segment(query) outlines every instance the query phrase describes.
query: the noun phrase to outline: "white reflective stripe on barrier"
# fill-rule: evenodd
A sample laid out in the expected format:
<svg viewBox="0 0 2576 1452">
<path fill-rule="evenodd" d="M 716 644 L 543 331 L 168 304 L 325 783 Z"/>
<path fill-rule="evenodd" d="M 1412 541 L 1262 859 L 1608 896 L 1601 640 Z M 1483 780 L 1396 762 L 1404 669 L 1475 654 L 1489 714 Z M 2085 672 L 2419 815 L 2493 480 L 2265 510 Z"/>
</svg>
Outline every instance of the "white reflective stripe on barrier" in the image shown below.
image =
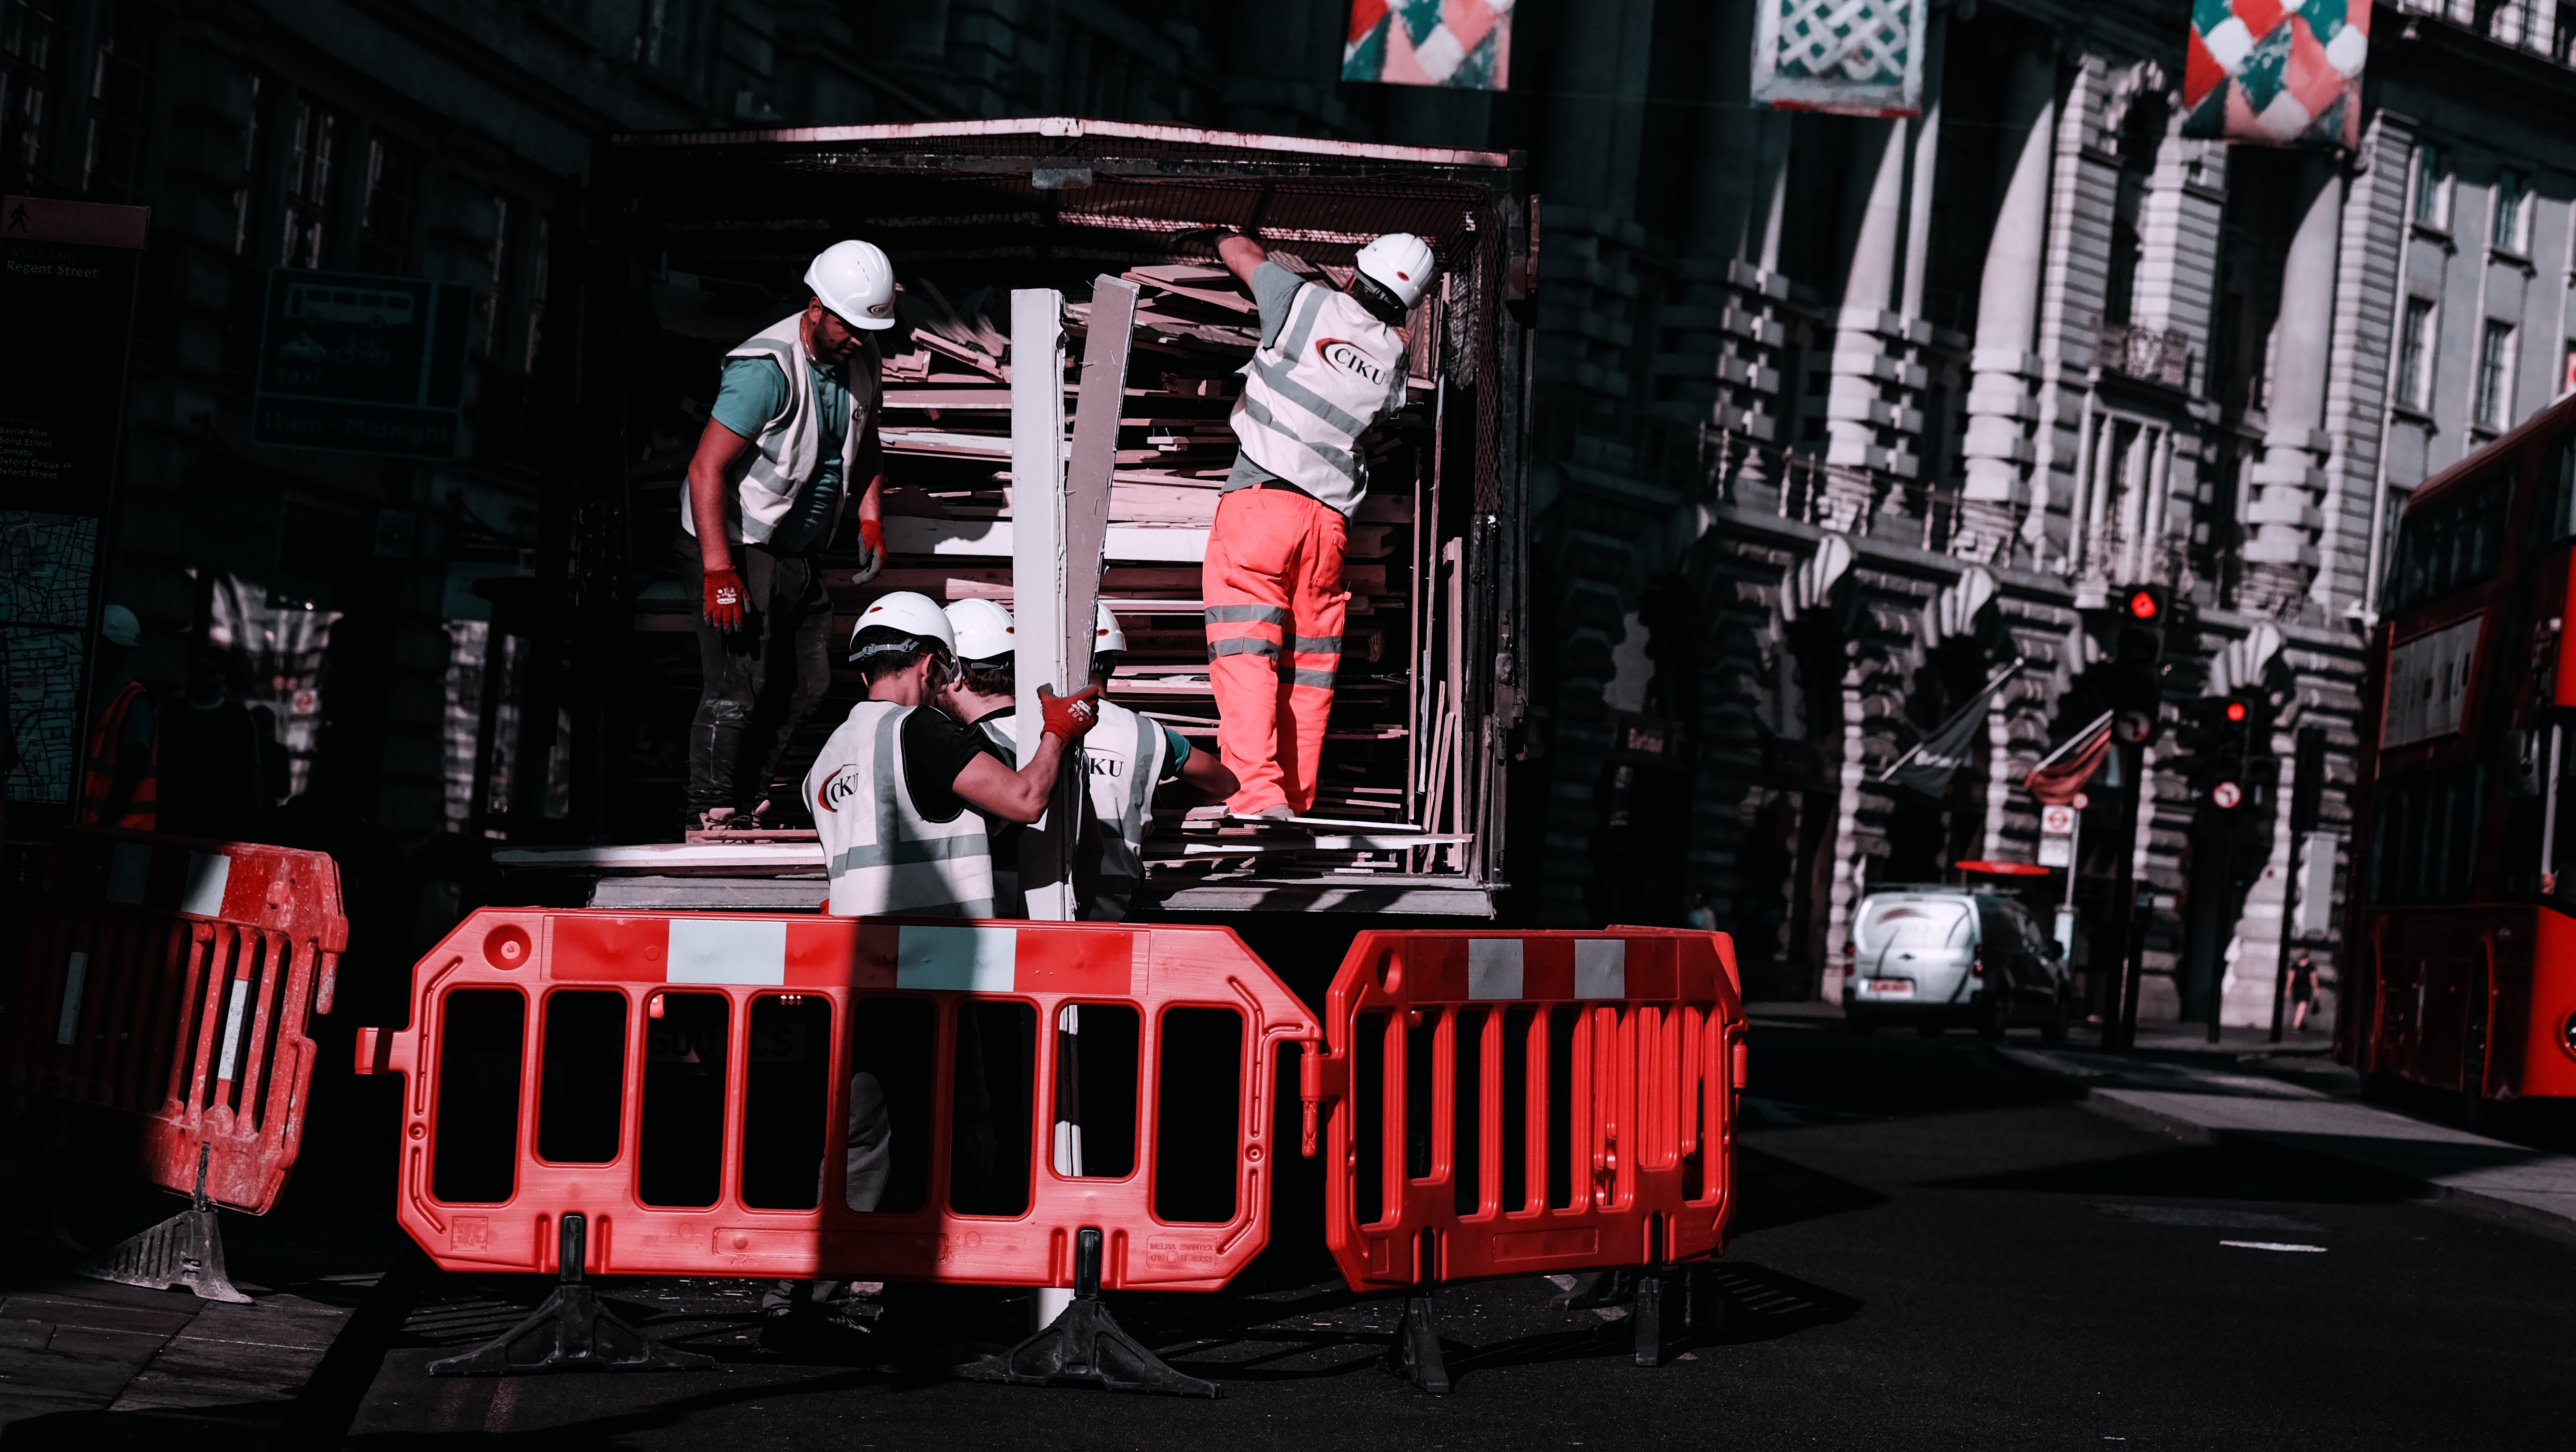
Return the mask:
<svg viewBox="0 0 2576 1452">
<path fill-rule="evenodd" d="M 1009 993 L 1015 990 L 1018 929 L 1002 927 L 928 927 L 905 925 L 900 929 L 897 958 L 897 984 L 900 989 Z"/>
<path fill-rule="evenodd" d="M 64 992 L 58 1023 L 56 1042 L 58 1046 L 69 1046 L 76 1036 L 85 990 L 85 980 L 90 958 L 89 953 L 76 951 L 67 955 Z"/>
<path fill-rule="evenodd" d="M 181 914 L 204 917 L 221 917 L 232 864 L 229 856 L 191 852 L 182 894 L 176 910 Z"/>
<path fill-rule="evenodd" d="M 148 881 L 151 853 L 146 846 L 122 841 L 113 846 L 104 896 L 105 901 L 133 905 L 142 904 Z"/>
<path fill-rule="evenodd" d="M 234 1078 L 241 1045 L 248 1028 L 245 1010 L 245 1000 L 251 986 L 248 980 L 236 977 L 231 983 L 226 1016 L 220 1031 L 221 1052 L 216 1079 L 229 1081 Z"/>
<path fill-rule="evenodd" d="M 762 986 L 784 986 L 788 923 L 778 920 L 697 918 L 673 918 L 668 925 L 666 981 L 675 984 Z"/>
<path fill-rule="evenodd" d="M 1575 965 L 1575 996 L 1579 999 L 1617 999 L 1626 997 L 1626 941 L 1618 939 L 1581 939 L 1574 943 Z"/>
<path fill-rule="evenodd" d="M 1521 999 L 1524 985 L 1522 940 L 1479 938 L 1469 940 L 1469 987 L 1471 999 Z"/>
</svg>

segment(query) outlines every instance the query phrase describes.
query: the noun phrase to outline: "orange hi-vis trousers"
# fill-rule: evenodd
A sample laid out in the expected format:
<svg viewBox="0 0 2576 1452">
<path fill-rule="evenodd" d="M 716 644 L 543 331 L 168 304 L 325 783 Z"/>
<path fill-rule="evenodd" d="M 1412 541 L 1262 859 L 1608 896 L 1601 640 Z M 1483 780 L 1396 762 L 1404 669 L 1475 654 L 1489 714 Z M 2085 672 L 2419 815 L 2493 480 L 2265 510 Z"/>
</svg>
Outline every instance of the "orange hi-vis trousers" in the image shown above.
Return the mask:
<svg viewBox="0 0 2576 1452">
<path fill-rule="evenodd" d="M 1221 758 L 1240 783 L 1228 806 L 1236 813 L 1252 814 L 1283 803 L 1302 815 L 1312 806 L 1341 647 L 1347 597 L 1342 585 L 1347 526 L 1342 514 L 1300 493 L 1277 487 L 1247 487 L 1225 493 L 1218 502 L 1202 576 L 1213 690 L 1220 717 L 1218 739 Z"/>
</svg>

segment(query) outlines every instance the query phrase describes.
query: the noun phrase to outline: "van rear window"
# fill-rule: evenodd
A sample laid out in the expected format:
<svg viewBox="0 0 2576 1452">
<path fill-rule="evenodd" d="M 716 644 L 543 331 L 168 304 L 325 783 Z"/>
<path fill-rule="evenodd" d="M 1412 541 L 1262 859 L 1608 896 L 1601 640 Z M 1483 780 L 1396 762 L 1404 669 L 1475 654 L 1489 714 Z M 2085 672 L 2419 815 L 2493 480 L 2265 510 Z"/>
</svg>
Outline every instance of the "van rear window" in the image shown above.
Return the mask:
<svg viewBox="0 0 2576 1452">
<path fill-rule="evenodd" d="M 1963 947 L 1975 939 L 1971 909 L 1965 902 L 1940 899 L 1873 899 L 1865 902 L 1855 929 L 1855 941 L 1861 952 L 1876 953 L 1891 948 L 1914 948 L 1923 949 Z"/>
</svg>

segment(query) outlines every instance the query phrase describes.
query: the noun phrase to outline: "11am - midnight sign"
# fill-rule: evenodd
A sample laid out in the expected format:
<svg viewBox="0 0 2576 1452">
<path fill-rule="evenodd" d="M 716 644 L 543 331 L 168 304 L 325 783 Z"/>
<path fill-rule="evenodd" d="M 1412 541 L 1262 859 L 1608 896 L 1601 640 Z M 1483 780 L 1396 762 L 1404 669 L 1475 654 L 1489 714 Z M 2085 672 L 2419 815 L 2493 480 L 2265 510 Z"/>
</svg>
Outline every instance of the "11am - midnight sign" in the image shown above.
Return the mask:
<svg viewBox="0 0 2576 1452">
<path fill-rule="evenodd" d="M 469 311 L 467 287 L 419 280 L 279 268 L 269 274 L 253 429 L 254 442 L 272 446 L 436 459 L 456 456 Z"/>
</svg>

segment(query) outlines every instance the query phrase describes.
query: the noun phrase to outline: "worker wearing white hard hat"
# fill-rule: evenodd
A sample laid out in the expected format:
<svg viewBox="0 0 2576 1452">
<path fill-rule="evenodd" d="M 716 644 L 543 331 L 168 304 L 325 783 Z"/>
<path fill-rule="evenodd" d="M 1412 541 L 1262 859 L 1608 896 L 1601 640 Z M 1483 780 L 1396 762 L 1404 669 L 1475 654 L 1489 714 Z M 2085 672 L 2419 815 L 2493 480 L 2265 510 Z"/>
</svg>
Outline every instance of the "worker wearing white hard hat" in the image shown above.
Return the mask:
<svg viewBox="0 0 2576 1452">
<path fill-rule="evenodd" d="M 1103 692 L 1097 722 L 1083 742 L 1091 819 L 1079 847 L 1075 874 L 1085 920 L 1122 921 L 1144 877 L 1144 846 L 1151 829 L 1155 793 L 1177 783 L 1204 800 L 1223 801 L 1236 791 L 1238 781 L 1216 752 L 1194 748 L 1187 737 L 1164 721 L 1148 718 L 1105 697 L 1129 643 L 1116 617 L 1104 602 L 1099 608 L 1090 672 L 1092 685 Z"/>
<path fill-rule="evenodd" d="M 1260 312 L 1261 336 L 1231 418 L 1241 449 L 1216 511 L 1204 565 L 1206 627 L 1223 762 L 1239 780 L 1229 805 L 1236 815 L 1286 819 L 1310 808 L 1318 785 L 1318 764 L 1338 670 L 1347 594 L 1342 587 L 1346 524 L 1367 491 L 1361 439 L 1405 404 L 1410 344 L 1403 323 L 1438 271 L 1429 244 L 1408 233 L 1379 236 L 1359 250 L 1347 289 L 1299 277 L 1249 238 L 1230 234 L 1218 240 L 1218 258 L 1249 288 Z"/>
<path fill-rule="evenodd" d="M 867 694 L 825 743 L 804 781 L 805 807 L 814 814 L 830 880 L 829 912 L 843 916 L 997 916 L 993 834 L 1003 824 L 1027 824 L 1042 816 L 1065 754 L 1094 724 L 1094 689 L 1060 698 L 1041 690 L 1044 717 L 1038 741 L 1016 769 L 1000 760 L 991 739 L 940 710 L 937 702 L 956 667 L 958 639 L 949 618 L 935 602 L 915 592 L 895 592 L 870 603 L 853 629 L 848 657 L 866 679 Z"/>
<path fill-rule="evenodd" d="M 860 559 L 853 583 L 873 578 L 886 558 L 881 519 L 883 468 L 878 432 L 881 359 L 873 335 L 895 323 L 893 270 L 884 251 L 865 241 L 844 240 L 816 255 L 805 274 L 807 305 L 731 350 L 688 473 L 678 546 L 688 587 L 700 601 L 701 700 L 690 736 L 687 807 L 697 826 L 725 826 L 762 801 L 791 736 L 828 689 L 832 612 L 818 555 L 832 546 L 847 516 L 855 513 Z"/>
</svg>

